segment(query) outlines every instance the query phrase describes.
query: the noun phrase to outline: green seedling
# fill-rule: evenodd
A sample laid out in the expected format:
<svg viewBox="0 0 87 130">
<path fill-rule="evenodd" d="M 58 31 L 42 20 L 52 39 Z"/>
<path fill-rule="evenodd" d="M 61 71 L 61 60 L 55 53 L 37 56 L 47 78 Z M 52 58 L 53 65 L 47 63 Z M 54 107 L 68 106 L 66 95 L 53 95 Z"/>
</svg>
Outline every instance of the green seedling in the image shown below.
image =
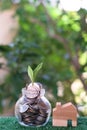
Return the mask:
<svg viewBox="0 0 87 130">
<path fill-rule="evenodd" d="M 43 63 L 40 63 L 34 70 L 30 67 L 32 66 L 28 66 L 28 76 L 29 76 L 32 83 L 33 84 L 34 83 L 36 78 L 39 71 L 42 67 Z"/>
</svg>

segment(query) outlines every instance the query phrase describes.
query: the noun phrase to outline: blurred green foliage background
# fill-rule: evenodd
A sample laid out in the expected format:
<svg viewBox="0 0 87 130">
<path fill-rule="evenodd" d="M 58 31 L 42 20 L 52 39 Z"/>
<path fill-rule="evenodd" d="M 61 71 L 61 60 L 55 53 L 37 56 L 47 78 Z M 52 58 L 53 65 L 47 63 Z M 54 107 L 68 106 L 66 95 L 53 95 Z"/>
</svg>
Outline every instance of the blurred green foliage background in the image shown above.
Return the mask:
<svg viewBox="0 0 87 130">
<path fill-rule="evenodd" d="M 10 107 L 15 104 L 21 93 L 21 89 L 26 86 L 26 84 L 30 82 L 27 72 L 27 68 L 29 64 L 33 69 L 40 63 L 43 62 L 43 67 L 39 74 L 37 78 L 37 82 L 41 82 L 46 88 L 46 95 L 47 97 L 50 101 L 53 108 L 55 105 L 56 101 L 60 101 L 63 103 L 70 101 L 74 103 L 75 104 L 86 105 L 87 103 L 87 97 L 86 93 L 87 89 L 87 83 L 86 78 L 83 77 L 82 74 L 87 72 L 87 10 L 83 9 L 81 9 L 78 11 L 69 12 L 62 10 L 58 7 L 58 2 L 55 7 L 51 5 L 49 1 L 48 1 L 44 4 L 42 1 L 37 4 L 36 5 L 37 1 L 33 1 L 33 3 L 27 0 L 21 0 L 20 3 L 15 4 L 13 3 L 9 0 L 5 4 L 5 0 L 1 1 L 1 9 L 14 8 L 16 8 L 16 12 L 14 17 L 17 17 L 19 23 L 19 27 L 18 32 L 16 36 L 13 40 L 13 42 L 6 46 L 0 45 L 0 56 L 4 56 L 7 60 L 7 66 L 9 70 L 9 73 L 6 78 L 3 84 L 0 85 L 0 111 L 4 112 L 3 111 L 4 107 L 3 102 L 3 100 L 8 99 L 10 100 L 9 105 Z M 79 79 L 81 82 L 83 87 L 81 91 L 77 93 L 77 95 L 72 91 L 71 86 L 75 79 Z M 86 101 L 82 100 L 78 101 L 77 96 L 80 100 L 80 96 L 83 91 L 85 93 Z M 62 88 L 62 95 L 58 95 L 58 93 Z M 1 63 L 0 67 L 1 69 L 3 65 Z"/>
</svg>

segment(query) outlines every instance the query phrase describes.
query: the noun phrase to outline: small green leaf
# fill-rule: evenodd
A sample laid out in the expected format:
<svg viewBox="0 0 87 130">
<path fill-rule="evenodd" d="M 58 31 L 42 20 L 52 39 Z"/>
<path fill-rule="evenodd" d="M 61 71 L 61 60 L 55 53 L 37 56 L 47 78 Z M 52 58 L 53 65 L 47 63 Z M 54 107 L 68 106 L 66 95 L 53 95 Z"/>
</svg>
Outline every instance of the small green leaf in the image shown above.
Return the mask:
<svg viewBox="0 0 87 130">
<path fill-rule="evenodd" d="M 30 78 L 33 84 L 34 82 L 36 77 L 39 71 L 42 67 L 43 63 L 40 63 L 34 70 L 34 72 L 30 66 L 28 66 L 28 75 Z"/>
<path fill-rule="evenodd" d="M 32 68 L 29 66 L 28 67 L 28 75 L 30 78 L 33 84 L 34 80 L 34 76 Z"/>
<path fill-rule="evenodd" d="M 34 79 L 35 79 L 39 71 L 42 67 L 43 63 L 40 63 L 34 70 Z"/>
</svg>

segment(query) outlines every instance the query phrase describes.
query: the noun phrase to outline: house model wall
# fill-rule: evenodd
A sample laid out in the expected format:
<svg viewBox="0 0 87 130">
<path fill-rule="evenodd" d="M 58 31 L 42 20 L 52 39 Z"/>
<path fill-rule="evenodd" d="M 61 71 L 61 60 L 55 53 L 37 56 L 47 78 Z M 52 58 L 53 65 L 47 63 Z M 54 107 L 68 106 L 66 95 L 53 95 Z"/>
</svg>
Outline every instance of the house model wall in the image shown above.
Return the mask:
<svg viewBox="0 0 87 130">
<path fill-rule="evenodd" d="M 60 104 L 62 103 L 58 102 L 57 101 L 56 106 L 53 110 L 53 122 L 52 120 L 53 126 L 67 126 L 68 122 L 68 120 L 71 120 L 72 122 L 72 126 L 77 126 L 77 110 L 75 106 L 70 102 L 63 105 Z"/>
</svg>

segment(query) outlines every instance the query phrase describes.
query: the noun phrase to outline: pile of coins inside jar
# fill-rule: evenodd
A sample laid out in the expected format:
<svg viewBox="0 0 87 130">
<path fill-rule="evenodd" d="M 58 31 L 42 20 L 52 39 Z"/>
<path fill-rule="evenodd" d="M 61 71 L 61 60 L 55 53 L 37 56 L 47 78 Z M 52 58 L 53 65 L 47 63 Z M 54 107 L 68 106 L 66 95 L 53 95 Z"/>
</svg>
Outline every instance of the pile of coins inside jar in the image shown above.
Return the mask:
<svg viewBox="0 0 87 130">
<path fill-rule="evenodd" d="M 50 116 L 51 110 L 51 106 L 49 102 L 44 96 L 45 91 L 42 87 L 41 84 L 37 83 L 39 84 L 35 83 L 33 87 L 30 87 L 33 85 L 29 85 L 27 88 L 23 88 L 22 90 L 22 94 L 23 94 L 21 98 L 17 101 L 15 108 L 15 114 L 18 119 L 20 124 L 27 126 L 38 126 L 45 125 L 48 121 Z"/>
</svg>

